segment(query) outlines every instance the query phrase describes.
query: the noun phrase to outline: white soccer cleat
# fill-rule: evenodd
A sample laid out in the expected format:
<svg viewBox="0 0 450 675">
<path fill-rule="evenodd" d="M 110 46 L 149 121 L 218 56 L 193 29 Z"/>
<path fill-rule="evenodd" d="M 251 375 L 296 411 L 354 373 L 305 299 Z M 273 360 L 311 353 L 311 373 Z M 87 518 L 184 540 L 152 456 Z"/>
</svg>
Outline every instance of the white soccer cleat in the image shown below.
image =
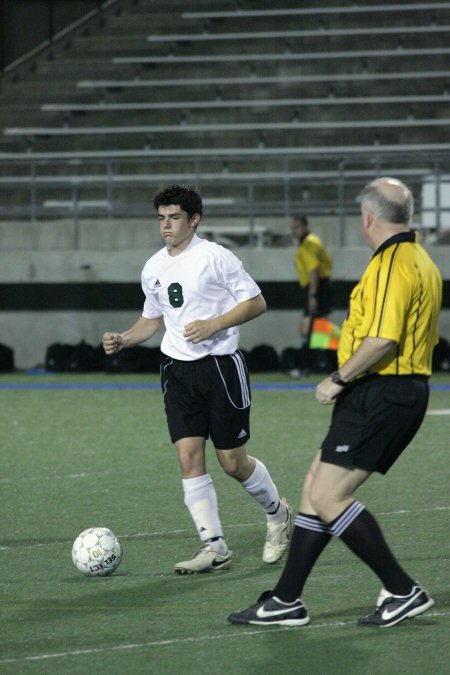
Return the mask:
<svg viewBox="0 0 450 675">
<path fill-rule="evenodd" d="M 213 550 L 210 544 L 205 544 L 195 556 L 190 560 L 183 561 L 178 563 L 174 566 L 175 573 L 182 575 L 188 574 L 209 573 L 228 570 L 231 566 L 232 557 L 232 553 L 229 549 L 226 554 L 222 555 Z"/>
<path fill-rule="evenodd" d="M 277 562 L 283 555 L 288 548 L 293 526 L 293 516 L 291 508 L 283 497 L 281 502 L 287 510 L 286 519 L 283 523 L 279 524 L 268 522 L 266 538 L 262 556 L 262 560 L 266 563 L 271 564 Z"/>
</svg>

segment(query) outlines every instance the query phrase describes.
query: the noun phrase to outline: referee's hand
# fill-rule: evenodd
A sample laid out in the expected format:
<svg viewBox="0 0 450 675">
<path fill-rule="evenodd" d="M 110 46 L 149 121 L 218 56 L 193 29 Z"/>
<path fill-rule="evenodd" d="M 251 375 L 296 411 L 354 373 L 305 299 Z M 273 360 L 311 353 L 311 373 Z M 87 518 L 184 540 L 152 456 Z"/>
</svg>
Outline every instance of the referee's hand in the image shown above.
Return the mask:
<svg viewBox="0 0 450 675">
<path fill-rule="evenodd" d="M 323 380 L 316 387 L 315 393 L 316 399 L 320 404 L 328 405 L 334 403 L 336 398 L 338 394 L 342 391 L 343 387 L 339 384 L 333 383 L 330 376 L 329 376 Z"/>
</svg>

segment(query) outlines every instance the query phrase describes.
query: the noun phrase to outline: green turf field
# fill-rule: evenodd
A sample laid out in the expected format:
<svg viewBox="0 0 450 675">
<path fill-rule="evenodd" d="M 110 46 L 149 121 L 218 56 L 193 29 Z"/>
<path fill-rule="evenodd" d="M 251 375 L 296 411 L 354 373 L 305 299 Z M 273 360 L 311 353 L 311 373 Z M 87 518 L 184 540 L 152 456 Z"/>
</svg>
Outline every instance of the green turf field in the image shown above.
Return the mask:
<svg viewBox="0 0 450 675">
<path fill-rule="evenodd" d="M 429 410 L 448 414 L 429 414 L 414 442 L 386 477 L 374 476 L 357 495 L 379 519 L 386 536 L 408 571 L 426 586 L 436 601 L 435 607 L 421 617 L 384 630 L 357 628 L 355 619 L 373 609 L 381 584 L 339 541 L 333 541 L 321 557 L 306 586 L 304 597 L 311 614 L 311 624 L 303 628 L 232 626 L 225 619 L 230 612 L 251 603 L 277 580 L 283 563 L 267 566 L 260 559 L 265 532 L 265 516 L 239 485 L 221 473 L 211 451 L 208 470 L 215 480 L 224 530 L 235 559 L 230 572 L 181 578 L 171 572 L 174 563 L 198 551 L 199 543 L 183 500 L 175 451 L 169 442 L 159 390 L 140 386 L 158 382 L 155 376 L 100 375 L 0 376 L 1 504 L 1 673 L 94 674 L 276 675 L 291 674 L 442 675 L 450 672 L 448 566 L 448 455 L 450 432 L 450 377 L 434 376 Z M 285 375 L 253 375 L 252 439 L 248 449 L 267 464 L 283 495 L 297 508 L 301 479 L 326 430 L 331 408 L 316 404 L 312 390 L 264 389 L 261 383 L 293 384 Z M 71 563 L 71 545 L 78 532 L 94 524 L 112 528 L 123 542 L 124 560 L 113 577 L 92 579 L 82 576 Z"/>
</svg>

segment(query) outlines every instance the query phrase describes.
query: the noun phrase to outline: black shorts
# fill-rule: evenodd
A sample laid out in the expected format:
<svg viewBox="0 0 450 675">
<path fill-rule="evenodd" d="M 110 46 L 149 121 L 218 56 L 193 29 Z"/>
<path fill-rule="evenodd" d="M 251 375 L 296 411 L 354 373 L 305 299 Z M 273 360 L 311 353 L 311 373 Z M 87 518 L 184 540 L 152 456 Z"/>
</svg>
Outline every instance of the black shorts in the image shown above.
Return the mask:
<svg viewBox="0 0 450 675">
<path fill-rule="evenodd" d="M 317 295 L 318 309 L 316 314 L 320 316 L 325 316 L 331 312 L 333 300 L 332 284 L 329 278 L 323 278 L 319 280 L 319 285 Z M 303 308 L 304 316 L 310 316 L 308 305 L 308 296 L 309 286 L 305 287 L 304 306 Z"/>
<path fill-rule="evenodd" d="M 360 379 L 348 386 L 338 397 L 334 407 L 329 431 L 322 445 L 322 461 L 343 466 L 386 473 L 416 434 L 425 416 L 429 395 L 428 378 L 421 376 L 375 376 Z"/>
<path fill-rule="evenodd" d="M 166 357 L 161 365 L 161 383 L 169 431 L 172 442 L 188 437 L 197 437 L 210 438 L 216 449 L 232 449 L 244 445 L 250 438 L 249 420 L 251 400 L 251 395 L 248 371 L 242 353 L 238 350 L 234 354 L 221 356 L 210 356 L 194 361 L 181 361 Z"/>
</svg>

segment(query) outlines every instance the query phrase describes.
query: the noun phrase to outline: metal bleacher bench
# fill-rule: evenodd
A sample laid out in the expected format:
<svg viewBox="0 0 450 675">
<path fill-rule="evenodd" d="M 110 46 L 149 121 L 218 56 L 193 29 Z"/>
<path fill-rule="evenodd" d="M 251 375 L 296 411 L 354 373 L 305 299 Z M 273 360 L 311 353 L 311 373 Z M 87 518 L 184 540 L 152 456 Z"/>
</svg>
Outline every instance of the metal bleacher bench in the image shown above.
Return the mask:
<svg viewBox="0 0 450 675">
<path fill-rule="evenodd" d="M 202 223 L 199 234 L 204 235 L 216 242 L 226 244 L 232 243 L 233 237 L 242 237 L 253 240 L 255 244 L 258 248 L 262 248 L 265 244 L 270 232 L 269 228 L 265 225 L 254 225 L 250 228 L 248 224 L 241 225 L 237 224 L 227 225 L 228 224 L 210 225 Z"/>
<path fill-rule="evenodd" d="M 318 14 L 322 15 L 329 14 L 333 15 L 340 14 L 363 14 L 361 13 L 420 11 L 441 9 L 446 9 L 445 3 L 439 2 L 419 2 L 402 4 L 394 3 L 387 4 L 383 3 L 372 5 L 351 5 L 347 6 L 319 7 L 260 9 L 255 9 L 249 10 L 238 8 L 234 10 L 224 10 L 184 11 L 181 18 L 188 19 L 233 18 L 243 19 L 248 18 L 278 16 L 301 16 Z"/>
<path fill-rule="evenodd" d="M 73 176 L 60 174 L 50 175 L 18 176 L 0 176 L 0 188 L 8 189 L 13 188 L 21 188 L 28 189 L 33 186 L 40 188 L 53 187 L 65 188 L 69 189 L 75 187 L 105 187 L 109 185 L 113 187 L 140 186 L 156 187 L 161 184 L 176 181 L 186 181 L 208 185 L 244 184 L 248 183 L 259 184 L 275 184 L 288 178 L 292 181 L 299 180 L 306 182 L 326 180 L 335 181 L 339 179 L 339 173 L 335 168 L 330 170 L 288 171 L 247 171 L 225 172 L 205 172 L 200 175 L 193 173 L 144 174 L 140 173 L 120 174 L 82 174 Z M 345 175 L 347 179 L 365 177 L 370 178 L 373 174 L 373 170 L 353 169 L 345 169 Z M 391 170 L 402 175 L 421 176 L 428 170 L 420 167 L 410 168 L 399 167 Z M 232 205 L 230 198 L 206 198 L 202 200 L 209 206 L 217 204 L 224 205 Z M 72 204 L 72 200 L 49 200 L 45 206 L 52 208 L 61 205 L 67 209 Z M 104 206 L 104 200 L 93 200 L 97 207 Z M 447 145 L 445 149 L 450 149 Z"/>
<path fill-rule="evenodd" d="M 193 85 L 198 86 L 226 85 L 293 84 L 315 83 L 322 82 L 360 82 L 394 80 L 416 80 L 422 78 L 448 78 L 448 70 L 431 70 L 429 71 L 403 71 L 349 73 L 329 73 L 305 75 L 259 76 L 254 75 L 246 76 L 210 77 L 159 79 L 142 79 L 138 78 L 125 80 L 116 79 L 110 80 L 80 80 L 77 84 L 77 88 L 123 88 L 168 87 L 172 88 L 178 86 L 184 87 Z"/>
<path fill-rule="evenodd" d="M 382 105 L 396 103 L 404 104 L 411 103 L 450 102 L 450 93 L 443 93 L 434 95 L 422 95 L 418 94 L 404 95 L 364 96 L 343 96 L 304 98 L 245 99 L 240 100 L 214 99 L 209 100 L 153 102 L 115 102 L 111 103 L 103 102 L 93 104 L 85 103 L 45 104 L 41 105 L 41 110 L 45 112 L 92 112 L 115 111 L 154 110 L 172 110 L 177 109 L 181 110 L 237 108 L 257 108 L 262 107 L 269 108 L 289 106 L 298 106 L 303 107 L 312 105 L 329 106 L 333 107 L 343 105 L 349 106 L 358 105 Z"/>
<path fill-rule="evenodd" d="M 296 157 L 299 153 L 298 147 L 286 146 L 276 147 L 241 147 L 237 148 L 227 147 L 214 148 L 206 147 L 193 149 L 189 148 L 135 149 L 70 150 L 26 152 L 0 152 L 0 162 L 26 162 L 29 166 L 36 162 L 59 161 L 98 160 L 105 161 L 109 159 L 141 159 L 170 158 L 187 157 L 191 160 L 207 160 L 221 158 L 247 158 L 260 159 L 266 157 Z M 303 156 L 318 156 L 322 157 L 337 156 L 359 156 L 364 155 L 387 156 L 400 153 L 417 153 L 446 152 L 450 151 L 450 143 L 438 142 L 424 143 L 370 144 L 311 146 L 302 147 L 301 152 Z"/>
<path fill-rule="evenodd" d="M 100 209 L 111 210 L 112 206 L 111 200 L 105 199 L 97 199 L 89 200 L 73 198 L 68 200 L 60 199 L 51 199 L 45 200 L 43 204 L 44 208 L 64 210 L 67 210 L 72 212 L 84 210 L 93 210 Z M 235 199 L 226 197 L 228 198 L 216 198 L 204 199 L 203 202 L 206 205 L 229 205 L 234 204 Z"/>
<path fill-rule="evenodd" d="M 106 209 L 110 206 L 108 200 L 64 200 L 57 199 L 53 200 L 45 200 L 43 204 L 44 208 L 65 210 L 66 209 L 70 211 L 90 209 Z"/>
<path fill-rule="evenodd" d="M 9 127 L 4 129 L 4 134 L 8 136 L 47 136 L 107 135 L 136 134 L 146 133 L 159 134 L 176 132 L 180 133 L 201 132 L 227 132 L 267 130 L 282 130 L 345 129 L 404 128 L 450 126 L 450 117 L 417 119 L 418 118 L 406 118 L 392 119 L 327 121 L 297 122 L 229 123 L 185 124 L 118 126 L 54 127 Z"/>
<path fill-rule="evenodd" d="M 259 39 L 280 39 L 322 37 L 343 37 L 358 36 L 362 38 L 367 35 L 393 35 L 446 33 L 450 31 L 450 25 L 431 25 L 425 26 L 421 25 L 409 26 L 400 25 L 395 26 L 337 28 L 323 29 L 325 28 L 298 30 L 274 31 L 214 32 L 193 33 L 191 31 L 187 37 L 186 33 L 178 34 L 157 34 L 148 36 L 147 40 L 152 43 L 177 42 L 185 42 L 188 38 L 189 42 L 237 40 L 244 41 Z"/>
<path fill-rule="evenodd" d="M 400 48 L 396 47 L 391 49 L 381 48 L 377 49 L 326 51 L 302 52 L 288 52 L 240 53 L 181 55 L 171 54 L 160 56 L 133 56 L 113 57 L 112 62 L 116 64 L 158 64 L 216 62 L 214 63 L 243 62 L 306 61 L 346 59 L 360 59 L 382 57 L 390 57 L 397 58 L 429 56 L 450 54 L 450 48 L 444 47 L 416 48 Z"/>
</svg>

